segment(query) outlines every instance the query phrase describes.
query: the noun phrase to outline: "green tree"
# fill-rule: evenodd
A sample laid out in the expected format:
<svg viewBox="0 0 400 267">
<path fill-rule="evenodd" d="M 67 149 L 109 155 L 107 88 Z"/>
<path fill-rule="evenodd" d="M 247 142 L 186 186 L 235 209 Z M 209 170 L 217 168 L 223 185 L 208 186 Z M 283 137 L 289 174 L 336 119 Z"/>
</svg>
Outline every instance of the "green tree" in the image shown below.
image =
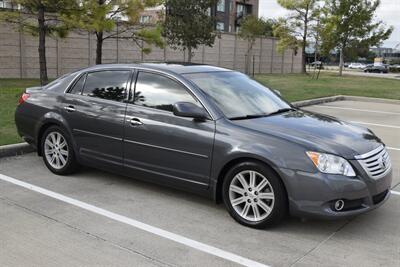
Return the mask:
<svg viewBox="0 0 400 267">
<path fill-rule="evenodd" d="M 306 73 L 306 48 L 309 43 L 309 38 L 313 36 L 313 31 L 314 27 L 312 27 L 316 22 L 319 16 L 320 11 L 319 2 L 318 0 L 278 0 L 278 3 L 283 7 L 291 12 L 286 18 L 280 18 L 274 28 L 274 35 L 279 38 L 278 45 L 278 51 L 281 52 L 288 48 L 293 48 L 296 52 L 300 46 L 301 47 L 302 53 L 302 72 Z"/>
<path fill-rule="evenodd" d="M 275 37 L 274 32 L 275 25 L 277 25 L 278 21 L 275 19 L 267 19 L 265 20 L 264 21 L 264 31 L 263 36 L 268 37 Z"/>
<path fill-rule="evenodd" d="M 158 0 L 84 0 L 86 1 L 76 0 L 79 4 L 79 9 L 74 12 L 67 13 L 64 17 L 68 24 L 72 27 L 88 31 L 95 34 L 96 38 L 96 64 L 101 64 L 102 60 L 103 44 L 105 40 L 112 38 L 131 39 L 142 48 L 144 52 L 149 52 L 149 48 L 141 47 L 141 41 L 147 44 L 154 44 L 158 46 L 163 46 L 163 42 L 161 36 L 161 31 L 159 27 L 152 28 L 147 25 L 141 25 L 139 22 L 141 12 L 146 8 L 155 6 L 160 4 L 164 1 Z M 122 27 L 116 31 L 117 24 Z"/>
<path fill-rule="evenodd" d="M 361 47 L 368 47 L 377 45 L 384 40 L 388 39 L 393 31 L 392 27 L 387 28 L 382 21 L 375 21 L 375 13 L 380 4 L 380 0 L 326 0 L 323 11 L 322 24 L 323 22 L 322 33 L 322 44 L 323 50 L 326 54 L 336 49 L 340 54 L 339 76 L 343 75 L 342 74 L 346 52 L 350 51 L 354 48 Z"/>
<path fill-rule="evenodd" d="M 250 65 L 252 54 L 253 47 L 257 38 L 263 36 L 270 35 L 272 27 L 271 23 L 264 20 L 255 16 L 246 16 L 241 23 L 240 27 L 239 36 L 241 38 L 248 41 L 248 47 L 246 55 L 246 61 L 245 65 L 246 73 L 249 73 Z"/>
<path fill-rule="evenodd" d="M 193 55 L 193 50 L 198 48 L 199 45 L 213 46 L 216 36 L 214 29 L 215 23 L 212 17 L 208 13 L 211 7 L 215 5 L 217 1 L 215 0 L 199 0 L 195 1 L 191 0 L 168 0 L 166 3 L 167 13 L 163 25 L 163 34 L 167 42 L 172 48 L 177 49 L 183 48 L 183 50 L 188 52 L 188 61 L 191 62 Z"/>
<path fill-rule="evenodd" d="M 39 55 L 40 75 L 40 79 L 42 86 L 48 82 L 46 54 L 46 36 L 57 36 L 62 38 L 66 36 L 69 30 L 69 28 L 62 19 L 60 19 L 59 15 L 68 13 L 77 8 L 75 1 L 69 0 L 11 0 L 15 7 L 19 5 L 23 8 L 20 10 L 11 10 L 0 12 L 0 20 L 13 24 L 20 30 L 39 37 L 38 51 Z"/>
</svg>

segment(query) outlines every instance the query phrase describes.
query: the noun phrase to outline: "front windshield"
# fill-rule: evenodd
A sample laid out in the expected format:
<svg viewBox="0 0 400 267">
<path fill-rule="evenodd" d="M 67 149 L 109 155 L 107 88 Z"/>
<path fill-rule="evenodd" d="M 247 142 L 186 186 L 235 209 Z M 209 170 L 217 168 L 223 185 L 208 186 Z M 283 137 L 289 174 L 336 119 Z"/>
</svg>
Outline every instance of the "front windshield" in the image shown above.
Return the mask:
<svg viewBox="0 0 400 267">
<path fill-rule="evenodd" d="M 289 109 L 290 106 L 269 89 L 245 75 L 238 72 L 211 72 L 207 73 L 197 73 L 185 74 L 184 76 L 193 82 L 210 97 L 212 98 L 227 118 L 234 118 L 250 116 L 266 115 L 277 112 L 283 109 Z"/>
</svg>

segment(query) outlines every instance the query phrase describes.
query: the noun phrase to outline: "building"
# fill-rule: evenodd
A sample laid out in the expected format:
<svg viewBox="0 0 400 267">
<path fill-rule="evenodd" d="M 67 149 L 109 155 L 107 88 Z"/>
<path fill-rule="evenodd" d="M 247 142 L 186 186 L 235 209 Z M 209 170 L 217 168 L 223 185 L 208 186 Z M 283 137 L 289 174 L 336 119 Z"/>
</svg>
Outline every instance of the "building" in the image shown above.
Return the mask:
<svg viewBox="0 0 400 267">
<path fill-rule="evenodd" d="M 375 55 L 379 56 L 383 56 L 385 54 L 390 54 L 394 52 L 393 50 L 394 50 L 393 48 L 381 47 L 372 47 L 374 48 L 370 48 L 370 51 L 374 53 Z"/>
<path fill-rule="evenodd" d="M 0 9 L 20 9 L 20 5 L 13 3 L 13 1 L 9 0 L 0 0 Z"/>
<path fill-rule="evenodd" d="M 227 32 L 239 32 L 241 22 L 245 16 L 250 15 L 258 16 L 259 4 L 259 0 L 219 0 L 215 7 L 211 11 L 211 15 L 215 17 L 216 21 L 216 30 Z"/>
<path fill-rule="evenodd" d="M 219 0 L 216 5 L 209 10 L 209 14 L 215 18 L 215 29 L 219 31 L 228 32 L 237 32 L 240 28 L 241 22 L 245 16 L 250 15 L 258 16 L 259 4 L 259 0 Z M 140 19 L 140 22 L 144 24 L 153 24 L 162 18 L 162 14 L 165 14 L 165 10 L 164 6 L 159 6 L 155 8 L 149 8 L 142 12 Z"/>
<path fill-rule="evenodd" d="M 159 6 L 150 8 L 146 8 L 141 14 L 139 20 L 140 23 L 143 24 L 155 24 L 164 16 L 165 12 L 165 7 L 162 5 Z"/>
<path fill-rule="evenodd" d="M 393 48 L 377 47 L 375 47 L 370 49 L 371 53 L 372 52 L 379 58 L 383 61 L 390 64 L 399 64 L 400 62 L 400 50 L 398 50 L 398 47 L 400 47 L 400 43 Z"/>
</svg>

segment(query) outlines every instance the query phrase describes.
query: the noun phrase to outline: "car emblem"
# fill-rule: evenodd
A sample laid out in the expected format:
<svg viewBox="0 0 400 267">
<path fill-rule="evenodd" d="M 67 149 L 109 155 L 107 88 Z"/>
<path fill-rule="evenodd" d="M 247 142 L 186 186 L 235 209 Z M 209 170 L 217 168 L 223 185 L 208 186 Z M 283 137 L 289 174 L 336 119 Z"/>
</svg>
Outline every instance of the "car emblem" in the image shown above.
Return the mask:
<svg viewBox="0 0 400 267">
<path fill-rule="evenodd" d="M 381 169 L 386 169 L 386 162 L 384 158 L 385 157 L 381 157 L 379 164 L 380 164 Z"/>
</svg>

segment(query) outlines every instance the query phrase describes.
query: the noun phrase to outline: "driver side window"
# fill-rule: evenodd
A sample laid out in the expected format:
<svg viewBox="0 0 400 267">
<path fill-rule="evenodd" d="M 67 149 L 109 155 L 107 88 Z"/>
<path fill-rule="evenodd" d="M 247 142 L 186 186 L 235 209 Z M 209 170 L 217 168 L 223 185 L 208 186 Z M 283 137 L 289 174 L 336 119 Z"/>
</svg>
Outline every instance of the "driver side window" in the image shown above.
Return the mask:
<svg viewBox="0 0 400 267">
<path fill-rule="evenodd" d="M 167 77 L 158 74 L 146 72 L 139 72 L 135 88 L 134 99 L 134 104 L 147 107 L 173 112 L 173 105 L 177 102 L 190 102 L 195 104 L 201 106 L 199 102 L 188 92 L 184 86 L 177 82 Z"/>
</svg>

